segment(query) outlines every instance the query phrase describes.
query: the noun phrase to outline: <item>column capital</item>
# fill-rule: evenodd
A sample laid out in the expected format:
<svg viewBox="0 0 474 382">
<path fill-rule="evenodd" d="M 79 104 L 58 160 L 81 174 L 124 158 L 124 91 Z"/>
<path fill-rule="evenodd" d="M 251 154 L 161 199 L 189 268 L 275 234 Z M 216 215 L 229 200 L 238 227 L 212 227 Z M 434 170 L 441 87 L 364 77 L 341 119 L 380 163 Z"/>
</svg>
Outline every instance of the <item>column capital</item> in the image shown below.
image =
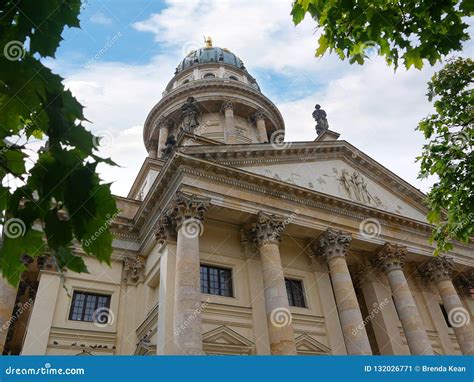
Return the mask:
<svg viewBox="0 0 474 382">
<path fill-rule="evenodd" d="M 186 194 L 180 191 L 178 191 L 173 199 L 169 208 L 166 212 L 166 215 L 170 220 L 173 226 L 178 230 L 184 222 L 188 220 L 196 222 L 196 225 L 201 226 L 204 220 L 204 216 L 210 204 L 210 199 L 191 194 Z"/>
<path fill-rule="evenodd" d="M 255 121 L 262 120 L 264 120 L 266 117 L 266 113 L 261 108 L 254 113 L 254 117 Z"/>
<path fill-rule="evenodd" d="M 443 280 L 451 280 L 453 272 L 453 262 L 452 258 L 444 256 L 437 256 L 429 259 L 420 265 L 417 270 L 418 274 L 425 280 L 437 283 Z"/>
<path fill-rule="evenodd" d="M 470 273 L 460 273 L 455 276 L 453 280 L 453 282 L 458 291 L 460 295 L 467 296 L 471 296 L 471 290 L 474 289 L 474 272 L 471 271 Z"/>
<path fill-rule="evenodd" d="M 273 214 L 269 214 L 259 211 L 257 217 L 257 221 L 252 224 L 251 228 L 244 233 L 243 237 L 243 241 L 251 244 L 259 248 L 267 244 L 278 244 L 281 239 L 281 235 L 284 230 L 286 225 L 288 224 L 285 218 Z"/>
<path fill-rule="evenodd" d="M 230 100 L 225 100 L 222 104 L 222 109 L 223 111 L 228 110 L 233 110 L 234 108 L 234 102 Z"/>
<path fill-rule="evenodd" d="M 145 277 L 145 262 L 142 257 L 136 256 L 138 257 L 126 257 L 124 260 L 124 269 L 123 282 L 130 285 L 135 285 L 144 281 Z"/>
<path fill-rule="evenodd" d="M 339 230 L 328 228 L 319 238 L 312 248 L 313 255 L 325 257 L 327 261 L 328 261 L 336 257 L 344 257 L 347 255 L 347 251 L 352 238 L 351 233 L 345 233 Z"/>
<path fill-rule="evenodd" d="M 170 127 L 170 123 L 168 119 L 164 117 L 160 117 L 157 122 L 156 125 L 159 129 L 165 128 L 169 128 Z"/>
<path fill-rule="evenodd" d="M 407 247 L 387 242 L 377 251 L 377 253 L 371 260 L 373 266 L 380 269 L 384 272 L 387 273 L 397 269 L 402 269 L 404 265 L 407 253 Z"/>
</svg>

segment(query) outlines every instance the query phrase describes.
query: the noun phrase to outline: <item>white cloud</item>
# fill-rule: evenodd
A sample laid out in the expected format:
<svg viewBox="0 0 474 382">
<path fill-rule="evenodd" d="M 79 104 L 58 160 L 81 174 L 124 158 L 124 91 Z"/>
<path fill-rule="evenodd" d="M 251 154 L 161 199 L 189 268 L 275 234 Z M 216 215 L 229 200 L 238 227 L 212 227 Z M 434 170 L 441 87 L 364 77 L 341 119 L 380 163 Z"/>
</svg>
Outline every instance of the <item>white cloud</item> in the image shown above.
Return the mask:
<svg viewBox="0 0 474 382">
<path fill-rule="evenodd" d="M 401 69 L 395 74 L 385 64 L 381 58 L 367 62 L 361 70 L 356 70 L 354 74 L 348 74 L 336 79 L 329 81 L 326 88 L 297 101 L 282 103 L 278 105 L 286 120 L 287 140 L 310 140 L 315 138 L 314 121 L 311 115 L 315 103 L 321 103 L 327 112 L 330 128 L 340 133 L 342 139 L 347 141 L 416 187 L 426 192 L 433 183 L 433 179 L 422 181 L 417 179 L 419 165 L 415 163 L 415 158 L 420 154 L 424 140 L 422 134 L 415 129 L 419 121 L 431 112 L 432 108 L 425 96 L 427 82 L 435 69 L 429 67 L 422 71 L 405 71 Z"/>
<path fill-rule="evenodd" d="M 89 20 L 93 23 L 105 26 L 109 26 L 113 24 L 113 20 L 111 18 L 100 12 L 97 12 L 92 15 Z"/>
<path fill-rule="evenodd" d="M 121 63 L 105 63 L 106 56 L 90 68 L 73 69 L 66 73 L 67 84 L 86 107 L 86 117 L 95 123 L 90 128 L 95 132 L 105 133 L 111 143 L 104 149 L 104 155 L 110 155 L 122 168 L 100 168 L 102 177 L 108 181 L 116 181 L 111 190 L 120 195 L 126 195 L 146 155 L 141 133 L 143 123 L 153 105 L 157 103 L 179 60 L 190 48 L 203 46 L 202 35 L 212 35 L 215 45 L 229 48 L 242 58 L 250 72 L 266 73 L 273 71 L 284 74 L 277 87 L 267 77 L 257 78 L 262 88 L 282 89 L 266 95 L 273 99 L 282 112 L 286 124 L 287 140 L 315 140 L 314 122 L 311 116 L 315 103 L 320 103 L 328 113 L 330 128 L 341 133 L 340 139 L 346 140 L 415 186 L 426 191 L 432 182 L 421 182 L 416 179 L 419 166 L 413 162 L 423 143 L 422 135 L 414 130 L 418 121 L 432 109 L 425 96 L 426 83 L 435 69 L 426 67 L 423 71 L 399 69 L 396 74 L 379 58 L 368 61 L 363 67 L 348 64 L 333 56 L 315 59 L 313 55 L 316 46 L 315 23 L 309 18 L 296 28 L 293 24 L 290 15 L 291 1 L 259 2 L 244 0 L 238 2 L 205 0 L 199 1 L 170 0 L 161 12 L 133 25 L 137 30 L 152 33 L 164 52 L 146 65 L 128 65 Z M 288 101 L 285 93 L 294 93 L 290 87 L 305 85 L 304 97 Z"/>
<path fill-rule="evenodd" d="M 174 51 L 182 51 L 185 46 L 203 46 L 203 35 L 212 35 L 215 45 L 229 48 L 243 59 L 248 68 L 262 68 L 283 71 L 299 69 L 310 70 L 331 70 L 331 67 L 339 63 L 335 56 L 324 60 L 326 65 L 322 66 L 313 56 L 317 38 L 314 32 L 314 21 L 308 18 L 296 27 L 292 23 L 290 14 L 291 8 L 291 2 L 284 1 L 258 2 L 251 0 L 241 0 L 237 2 L 228 0 L 220 1 L 205 0 L 197 1 L 170 0 L 167 7 L 157 14 L 152 15 L 149 19 L 135 23 L 134 27 L 138 30 L 153 33 L 156 41 Z"/>
<path fill-rule="evenodd" d="M 104 137 L 102 142 L 105 146 L 99 151 L 103 157 L 110 157 L 122 167 L 99 166 L 99 171 L 102 178 L 108 182 L 113 182 L 112 191 L 119 195 L 126 196 L 147 154 L 143 143 L 142 134 L 143 124 L 152 107 L 161 99 L 161 94 L 172 75 L 171 68 L 175 65 L 175 61 L 170 61 L 165 57 L 158 57 L 147 65 L 134 66 L 118 63 L 97 63 L 88 69 L 83 68 L 70 71 L 66 78 L 65 84 L 85 107 L 85 117 L 93 123 L 85 125 L 96 134 Z M 56 62 L 54 66 L 60 67 L 62 63 Z"/>
</svg>

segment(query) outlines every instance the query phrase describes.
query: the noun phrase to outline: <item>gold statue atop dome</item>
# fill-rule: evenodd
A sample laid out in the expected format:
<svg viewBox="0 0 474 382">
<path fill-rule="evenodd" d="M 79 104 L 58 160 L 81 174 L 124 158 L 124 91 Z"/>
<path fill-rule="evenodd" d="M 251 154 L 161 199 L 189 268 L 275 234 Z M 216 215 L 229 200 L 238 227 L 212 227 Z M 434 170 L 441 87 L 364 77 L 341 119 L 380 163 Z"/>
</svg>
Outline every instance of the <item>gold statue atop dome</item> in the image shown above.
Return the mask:
<svg viewBox="0 0 474 382">
<path fill-rule="evenodd" d="M 205 37 L 204 40 L 205 44 L 205 48 L 212 48 L 212 39 L 209 35 L 208 37 Z"/>
</svg>

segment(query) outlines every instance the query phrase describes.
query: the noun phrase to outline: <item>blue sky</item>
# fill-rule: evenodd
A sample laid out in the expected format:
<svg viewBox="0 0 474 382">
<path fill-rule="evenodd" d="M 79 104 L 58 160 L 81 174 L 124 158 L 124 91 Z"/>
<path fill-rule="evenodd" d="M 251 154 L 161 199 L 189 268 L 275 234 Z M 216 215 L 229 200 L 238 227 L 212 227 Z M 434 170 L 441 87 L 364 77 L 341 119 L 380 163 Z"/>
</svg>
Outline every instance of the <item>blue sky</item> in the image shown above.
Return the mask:
<svg viewBox="0 0 474 382">
<path fill-rule="evenodd" d="M 159 100 L 179 61 L 186 53 L 203 45 L 203 36 L 211 35 L 215 45 L 228 48 L 241 58 L 249 71 L 257 80 L 264 94 L 275 102 L 285 119 L 287 140 L 301 141 L 315 139 L 314 123 L 311 116 L 314 104 L 320 103 L 327 112 L 331 129 L 341 133 L 341 138 L 346 140 L 418 188 L 426 191 L 433 180 L 422 182 L 417 179 L 418 167 L 413 160 L 420 153 L 423 142 L 421 134 L 415 131 L 416 123 L 431 111 L 431 106 L 426 99 L 426 83 L 437 67 L 406 71 L 402 68 L 395 73 L 379 57 L 372 57 L 363 67 L 343 62 L 333 55 L 318 59 L 313 57 L 317 36 L 314 21 L 308 18 L 296 28 L 290 18 L 291 0 L 266 0 L 257 2 L 252 0 L 170 0 L 166 1 L 134 0 L 91 0 L 84 4 L 81 16 L 81 29 L 67 29 L 55 60 L 48 60 L 47 64 L 64 77 L 66 84 L 86 108 L 86 117 L 93 123 L 88 126 L 92 131 L 105 137 L 103 155 L 110 155 L 122 168 L 99 168 L 105 180 L 114 182 L 112 190 L 119 195 L 126 195 L 146 155 L 142 140 L 142 127 L 148 113 Z M 473 55 L 473 44 L 469 41 L 463 55 Z"/>
<path fill-rule="evenodd" d="M 130 64 L 143 64 L 148 62 L 150 58 L 162 52 L 162 47 L 154 43 L 152 35 L 138 31 L 132 26 L 135 22 L 146 19 L 153 13 L 159 12 L 164 8 L 165 4 L 159 1 L 133 0 L 90 0 L 84 4 L 80 15 L 81 29 L 74 28 L 66 30 L 63 35 L 64 39 L 57 53 L 59 58 L 81 65 L 103 48 L 105 41 L 120 32 L 124 35 L 120 43 L 108 52 L 104 60 L 109 61 L 118 61 Z"/>
</svg>

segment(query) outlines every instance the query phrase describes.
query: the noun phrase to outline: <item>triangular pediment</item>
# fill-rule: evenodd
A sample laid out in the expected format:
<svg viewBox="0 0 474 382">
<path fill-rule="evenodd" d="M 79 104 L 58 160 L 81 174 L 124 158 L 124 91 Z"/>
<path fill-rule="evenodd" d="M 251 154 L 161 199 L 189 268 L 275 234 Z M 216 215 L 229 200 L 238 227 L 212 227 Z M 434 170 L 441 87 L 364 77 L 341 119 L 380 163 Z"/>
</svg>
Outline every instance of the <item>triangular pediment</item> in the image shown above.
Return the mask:
<svg viewBox="0 0 474 382">
<path fill-rule="evenodd" d="M 382 181 L 378 181 L 377 176 L 373 174 L 368 174 L 342 159 L 332 159 L 328 160 L 315 160 L 299 162 L 279 163 L 268 165 L 248 165 L 239 168 L 277 180 L 345 199 L 361 204 L 418 220 L 426 221 L 425 214 L 399 197 L 388 189 L 388 185 L 384 185 Z"/>
<path fill-rule="evenodd" d="M 318 341 L 312 337 L 306 334 L 303 334 L 295 338 L 295 342 L 298 354 L 330 354 L 331 352 L 330 348 Z"/>
<path fill-rule="evenodd" d="M 220 147 L 197 149 L 195 153 L 190 151 L 186 153 L 233 167 L 287 184 L 305 188 L 390 213 L 417 220 L 425 223 L 427 210 L 423 203 L 424 195 L 419 191 L 366 155 L 356 149 L 345 141 L 327 141 L 322 142 L 303 142 L 293 143 L 286 147 L 277 150 L 270 145 L 236 145 L 232 147 L 226 147 L 225 151 Z"/>
<path fill-rule="evenodd" d="M 224 325 L 219 327 L 218 327 L 207 333 L 203 334 L 203 343 L 211 343 L 215 344 L 228 345 L 249 347 L 253 346 L 253 343 L 238 333 Z"/>
<path fill-rule="evenodd" d="M 209 354 L 251 354 L 253 347 L 253 343 L 245 337 L 235 331 L 224 325 L 203 334 L 203 344 L 205 352 Z"/>
</svg>

